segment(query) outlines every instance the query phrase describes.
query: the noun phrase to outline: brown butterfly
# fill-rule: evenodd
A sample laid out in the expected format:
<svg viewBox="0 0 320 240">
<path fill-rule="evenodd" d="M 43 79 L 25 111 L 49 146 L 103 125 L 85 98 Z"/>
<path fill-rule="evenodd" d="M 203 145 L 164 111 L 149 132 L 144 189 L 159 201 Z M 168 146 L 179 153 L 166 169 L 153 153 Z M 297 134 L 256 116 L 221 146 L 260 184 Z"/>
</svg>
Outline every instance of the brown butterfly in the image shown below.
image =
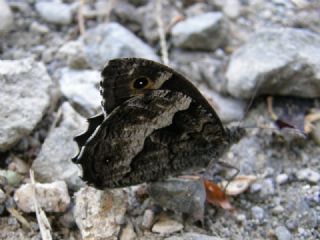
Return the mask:
<svg viewBox="0 0 320 240">
<path fill-rule="evenodd" d="M 112 59 L 105 66 L 102 72 L 101 89 L 103 113 L 88 119 L 89 126 L 86 132 L 74 138 L 81 151 L 73 158 L 73 162 L 81 165 L 83 170 L 83 180 L 99 189 L 123 187 L 139 184 L 145 182 L 152 182 L 162 180 L 170 176 L 177 176 L 186 170 L 203 168 L 213 161 L 217 161 L 226 149 L 233 143 L 237 142 L 244 134 L 244 129 L 239 127 L 229 129 L 224 127 L 216 113 L 212 107 L 192 83 L 179 73 L 168 67 L 153 61 L 137 58 Z"/>
</svg>

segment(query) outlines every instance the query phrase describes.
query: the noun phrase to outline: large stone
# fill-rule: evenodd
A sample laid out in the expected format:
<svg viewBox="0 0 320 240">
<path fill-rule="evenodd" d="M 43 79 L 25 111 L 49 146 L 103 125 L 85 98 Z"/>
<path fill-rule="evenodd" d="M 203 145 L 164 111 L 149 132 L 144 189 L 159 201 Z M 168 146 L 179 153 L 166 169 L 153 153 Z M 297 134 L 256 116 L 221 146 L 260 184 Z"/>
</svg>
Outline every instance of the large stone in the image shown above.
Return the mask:
<svg viewBox="0 0 320 240">
<path fill-rule="evenodd" d="M 82 117 L 73 109 L 69 103 L 65 102 L 60 109 L 61 115 L 57 122 L 57 124 L 49 133 L 44 143 L 38 156 L 34 161 L 32 167 L 39 181 L 46 182 L 51 182 L 59 180 L 64 180 L 70 189 L 77 189 L 83 184 L 79 176 L 80 174 L 80 170 L 76 165 L 72 163 L 71 158 L 78 152 L 77 145 L 73 140 L 74 136 L 84 130 L 86 126 L 86 120 Z"/>
<path fill-rule="evenodd" d="M 70 198 L 67 187 L 66 183 L 62 181 L 52 182 L 54 183 L 45 184 L 37 183 L 34 185 L 35 189 L 35 196 L 38 204 L 44 211 L 49 212 L 64 212 L 68 207 L 70 203 Z M 14 199 L 20 209 L 25 212 L 35 212 L 34 197 L 33 188 L 32 184 L 28 183 L 19 187 L 16 191 L 14 195 Z"/>
<path fill-rule="evenodd" d="M 153 60 L 159 60 L 158 56 L 154 52 L 154 50 L 131 32 L 119 24 L 117 23 L 105 23 L 107 24 L 102 24 L 93 29 L 87 31 L 82 40 L 84 41 L 85 45 L 85 52 L 88 62 L 93 69 L 101 69 L 107 61 L 114 58 L 129 57 L 138 57 L 145 58 Z"/>
<path fill-rule="evenodd" d="M 51 23 L 60 24 L 70 24 L 72 20 L 72 11 L 71 7 L 66 4 L 55 2 L 37 2 L 35 6 L 36 9 L 40 16 L 46 21 Z"/>
<path fill-rule="evenodd" d="M 258 32 L 251 37 L 247 43 L 234 52 L 227 70 L 226 75 L 228 80 L 227 85 L 228 91 L 235 97 L 249 98 L 254 94 L 290 95 L 302 97 L 320 97 L 320 35 L 311 32 L 307 30 L 288 28 L 280 29 L 268 29 Z M 257 94 L 255 91 L 257 87 Z"/>
<path fill-rule="evenodd" d="M 31 59 L 23 59 L 25 60 L 7 61 L 0 61 L 0 87 L 1 91 L 0 98 L 0 151 L 5 151 L 9 149 L 23 137 L 29 134 L 33 130 L 36 125 L 42 118 L 49 104 L 50 98 L 50 88 L 52 85 L 52 81 L 47 72 L 45 67 L 42 63 L 36 62 Z"/>
<path fill-rule="evenodd" d="M 185 20 L 180 22 L 173 27 L 172 30 L 173 43 L 178 47 L 195 50 L 214 50 L 224 45 L 226 40 L 228 29 L 227 25 L 222 14 L 218 12 L 209 12 L 193 17 L 188 18 Z"/>
<path fill-rule="evenodd" d="M 101 97 L 98 89 L 99 83 L 101 77 L 99 72 L 95 70 L 75 70 L 64 68 L 61 72 L 61 77 L 59 82 L 62 94 L 68 98 L 72 102 L 74 106 L 79 112 L 88 117 L 94 115 L 99 111 L 101 104 Z"/>
<path fill-rule="evenodd" d="M 105 191 L 100 191 L 91 187 L 81 188 L 81 190 L 75 194 L 75 199 L 74 218 L 84 240 L 95 239 L 116 239 L 120 232 L 121 226 L 124 222 L 124 218 L 127 208 L 128 200 L 127 196 L 122 189 L 109 190 Z"/>
<path fill-rule="evenodd" d="M 13 15 L 10 8 L 7 3 L 6 0 L 0 0 L 0 36 L 3 35 L 8 32 L 11 28 L 13 24 Z"/>
</svg>

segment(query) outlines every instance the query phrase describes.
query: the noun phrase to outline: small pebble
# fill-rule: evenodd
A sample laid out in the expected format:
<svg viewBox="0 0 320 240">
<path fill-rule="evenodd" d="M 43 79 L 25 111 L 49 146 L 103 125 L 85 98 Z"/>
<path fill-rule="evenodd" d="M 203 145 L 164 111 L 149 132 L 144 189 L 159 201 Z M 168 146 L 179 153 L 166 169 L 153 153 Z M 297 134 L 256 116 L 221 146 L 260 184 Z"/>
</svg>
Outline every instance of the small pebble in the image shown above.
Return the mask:
<svg viewBox="0 0 320 240">
<path fill-rule="evenodd" d="M 154 224 L 152 228 L 152 232 L 158 233 L 162 235 L 166 235 L 181 231 L 183 229 L 183 225 L 180 223 L 174 220 L 167 218 L 161 218 L 159 221 Z"/>
<path fill-rule="evenodd" d="M 280 174 L 276 177 L 276 180 L 277 184 L 281 185 L 282 184 L 286 183 L 288 180 L 288 175 L 284 173 Z"/>
<path fill-rule="evenodd" d="M 317 172 L 308 168 L 300 170 L 299 170 L 296 175 L 299 180 L 305 180 L 311 183 L 316 183 L 320 182 L 320 174 Z"/>
<path fill-rule="evenodd" d="M 283 206 L 279 205 L 277 206 L 272 209 L 272 213 L 276 215 L 277 215 L 284 212 L 284 210 Z"/>
<path fill-rule="evenodd" d="M 9 170 L 0 170 L 0 176 L 2 176 L 6 178 L 7 180 L 8 185 L 13 186 L 18 186 L 22 180 L 22 177 L 17 173 L 13 171 Z"/>
<path fill-rule="evenodd" d="M 251 211 L 254 218 L 259 220 L 263 220 L 263 219 L 265 216 L 264 209 L 260 207 L 256 206 L 255 206 L 253 207 L 252 207 Z"/>
<path fill-rule="evenodd" d="M 50 31 L 48 27 L 37 22 L 32 22 L 30 26 L 30 30 L 35 33 L 45 34 L 49 32 Z"/>
<path fill-rule="evenodd" d="M 70 7 L 66 4 L 51 2 L 39 2 L 37 3 L 36 3 L 35 7 L 40 16 L 46 21 L 51 23 L 62 24 L 70 24 L 72 20 L 72 12 Z"/>
<path fill-rule="evenodd" d="M 148 209 L 144 212 L 144 213 L 142 221 L 142 228 L 146 229 L 150 229 L 151 228 L 153 223 L 154 223 L 155 218 L 154 213 L 152 210 Z"/>
<path fill-rule="evenodd" d="M 3 204 L 4 203 L 6 199 L 6 195 L 2 189 L 0 189 L 0 204 Z"/>
<path fill-rule="evenodd" d="M 292 235 L 291 234 L 287 228 L 283 226 L 278 226 L 275 230 L 275 234 L 278 240 L 290 240 L 292 239 Z"/>
</svg>

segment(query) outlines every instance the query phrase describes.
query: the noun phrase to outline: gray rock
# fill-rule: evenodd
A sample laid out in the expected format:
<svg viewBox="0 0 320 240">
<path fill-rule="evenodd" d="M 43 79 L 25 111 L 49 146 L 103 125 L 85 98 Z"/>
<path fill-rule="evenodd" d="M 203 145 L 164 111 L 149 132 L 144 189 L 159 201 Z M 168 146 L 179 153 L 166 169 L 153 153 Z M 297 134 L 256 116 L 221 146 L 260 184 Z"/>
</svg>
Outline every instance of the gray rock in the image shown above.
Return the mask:
<svg viewBox="0 0 320 240">
<path fill-rule="evenodd" d="M 127 197 L 122 189 L 109 190 L 105 191 L 100 191 L 90 187 L 85 187 L 75 194 L 75 199 L 74 218 L 81 233 L 82 239 L 86 240 L 89 239 L 117 239 L 125 213 L 127 209 Z"/>
<path fill-rule="evenodd" d="M 276 236 L 278 240 L 290 240 L 292 239 L 292 235 L 291 234 L 287 228 L 283 226 L 278 226 L 275 230 L 275 236 Z"/>
<path fill-rule="evenodd" d="M 225 3 L 224 5 L 223 3 L 223 7 L 222 9 L 225 15 L 230 18 L 232 19 L 236 19 L 241 13 L 241 4 L 240 0 L 226 0 Z"/>
<path fill-rule="evenodd" d="M 265 214 L 263 208 L 262 208 L 258 206 L 253 206 L 255 207 L 252 207 L 251 211 L 254 218 L 259 220 L 263 220 L 265 216 Z"/>
<path fill-rule="evenodd" d="M 176 24 L 172 29 L 171 34 L 172 32 L 173 43 L 178 47 L 187 49 L 198 50 L 208 50 L 208 51 L 217 49 L 225 44 L 228 30 L 227 25 L 222 14 L 218 12 L 211 12 L 189 18 Z"/>
<path fill-rule="evenodd" d="M 8 32 L 11 28 L 13 24 L 13 15 L 10 8 L 7 3 L 6 0 L 0 0 L 0 36 L 3 35 Z"/>
<path fill-rule="evenodd" d="M 66 183 L 62 181 L 56 181 L 58 182 L 48 183 L 49 184 L 36 183 L 35 186 L 36 198 L 39 205 L 44 211 L 49 212 L 64 212 L 68 207 L 70 203 L 70 198 L 67 187 Z M 33 188 L 32 184 L 28 183 L 21 186 L 16 190 L 14 195 L 14 199 L 18 207 L 24 212 L 35 212 Z"/>
<path fill-rule="evenodd" d="M 266 29 L 256 33 L 251 37 L 247 43 L 235 51 L 232 56 L 226 74 L 228 80 L 227 89 L 233 96 L 246 98 L 250 98 L 252 94 L 256 94 L 254 90 L 258 85 L 258 94 L 289 95 L 304 97 L 320 97 L 320 35 L 311 32 L 307 30 L 288 28 Z"/>
<path fill-rule="evenodd" d="M 85 52 L 87 60 L 93 69 L 101 69 L 107 61 L 114 58 L 127 57 L 140 57 L 149 59 L 154 60 L 159 60 L 158 56 L 154 53 L 153 49 L 146 44 L 140 39 L 131 32 L 119 24 L 117 23 L 109 23 L 105 24 L 102 24 L 93 29 L 87 31 L 83 37 L 83 41 L 85 45 Z"/>
<path fill-rule="evenodd" d="M 190 80 L 197 85 L 201 85 L 202 84 L 208 86 L 213 89 L 219 92 L 225 91 L 225 68 L 227 57 L 223 55 L 223 52 L 218 50 L 214 53 L 203 52 L 197 51 L 183 51 L 180 49 L 171 51 L 170 55 L 170 59 L 172 59 L 172 66 L 175 70 L 180 72 L 184 75 Z M 222 56 L 216 56 L 220 53 L 218 52 L 222 53 Z"/>
<path fill-rule="evenodd" d="M 69 99 L 77 110 L 87 117 L 91 116 L 97 113 L 100 108 L 101 97 L 98 89 L 99 83 L 101 77 L 99 72 L 95 70 L 75 70 L 64 68 L 61 72 L 61 77 L 59 82 L 62 94 Z"/>
<path fill-rule="evenodd" d="M 305 180 L 311 183 L 319 183 L 320 181 L 320 174 L 312 169 L 306 168 L 307 169 L 302 169 L 298 171 L 296 175 L 299 180 Z"/>
<path fill-rule="evenodd" d="M 203 94 L 216 111 L 222 122 L 227 123 L 229 122 L 240 121 L 244 118 L 246 105 L 245 102 L 228 97 L 225 97 L 213 91 L 206 89 L 202 90 L 201 88 L 202 95 Z"/>
<path fill-rule="evenodd" d="M 152 228 L 152 232 L 158 233 L 162 235 L 168 235 L 177 232 L 181 231 L 183 229 L 183 225 L 180 223 L 172 219 L 166 218 L 168 217 L 165 217 L 161 218 L 154 224 Z"/>
<path fill-rule="evenodd" d="M 0 176 L 5 178 L 7 182 L 8 185 L 16 187 L 17 186 L 21 183 L 23 179 L 22 176 L 14 171 L 10 170 L 2 170 L 1 168 L 0 172 Z"/>
<path fill-rule="evenodd" d="M 52 81 L 47 72 L 45 66 L 41 63 L 36 62 L 31 59 L 23 59 L 25 60 L 7 61 L 0 61 L 0 87 L 1 91 L 0 98 L 0 151 L 5 151 L 9 149 L 23 137 L 30 133 L 41 119 L 49 105 L 50 97 L 50 88 L 52 85 Z"/>
<path fill-rule="evenodd" d="M 72 10 L 70 6 L 66 4 L 55 2 L 37 2 L 35 6 L 36 10 L 43 19 L 48 22 L 58 24 L 70 24 L 72 20 Z"/>
<path fill-rule="evenodd" d="M 60 109 L 61 115 L 58 120 L 56 126 L 51 130 L 42 146 L 40 153 L 34 161 L 32 167 L 38 179 L 44 182 L 50 182 L 60 180 L 64 180 L 70 189 L 77 189 L 83 184 L 79 176 L 80 174 L 80 170 L 76 165 L 71 162 L 71 158 L 75 155 L 78 150 L 76 144 L 73 140 L 74 136 L 84 130 L 86 126 L 86 122 L 84 118 L 79 115 L 70 105 L 69 103 L 65 102 Z"/>
<path fill-rule="evenodd" d="M 196 233 L 192 232 L 188 233 L 186 233 L 180 236 L 174 236 L 166 238 L 165 240 L 225 240 L 219 237 L 214 236 L 210 236 L 203 234 Z"/>
<path fill-rule="evenodd" d="M 172 178 L 162 182 L 149 183 L 148 187 L 148 191 L 151 197 L 154 202 L 162 207 L 178 212 L 187 214 L 193 218 L 192 220 L 196 221 L 198 220 L 203 221 L 205 204 L 206 194 L 202 180 L 179 179 L 177 178 Z"/>
</svg>

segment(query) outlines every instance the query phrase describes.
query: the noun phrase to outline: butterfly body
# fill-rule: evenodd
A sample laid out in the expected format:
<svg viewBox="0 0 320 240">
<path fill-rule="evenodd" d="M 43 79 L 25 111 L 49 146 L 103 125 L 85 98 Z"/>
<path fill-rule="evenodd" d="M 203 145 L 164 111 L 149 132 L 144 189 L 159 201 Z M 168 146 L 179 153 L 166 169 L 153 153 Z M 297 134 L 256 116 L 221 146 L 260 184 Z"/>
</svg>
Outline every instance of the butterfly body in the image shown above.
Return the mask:
<svg viewBox="0 0 320 240">
<path fill-rule="evenodd" d="M 230 144 L 238 140 L 244 134 L 243 129 L 238 128 L 234 130 L 224 128 L 219 118 L 213 109 L 196 88 L 184 77 L 166 66 L 148 60 L 131 58 L 111 60 L 102 71 L 101 92 L 103 99 L 102 105 L 105 113 L 89 119 L 89 129 L 83 134 L 75 138 L 80 148 L 79 154 L 72 160 L 76 163 L 82 165 L 84 180 L 100 189 L 130 186 L 145 182 L 152 182 L 162 180 L 170 176 L 178 175 L 186 170 L 206 167 L 213 159 L 218 159 Z"/>
</svg>

